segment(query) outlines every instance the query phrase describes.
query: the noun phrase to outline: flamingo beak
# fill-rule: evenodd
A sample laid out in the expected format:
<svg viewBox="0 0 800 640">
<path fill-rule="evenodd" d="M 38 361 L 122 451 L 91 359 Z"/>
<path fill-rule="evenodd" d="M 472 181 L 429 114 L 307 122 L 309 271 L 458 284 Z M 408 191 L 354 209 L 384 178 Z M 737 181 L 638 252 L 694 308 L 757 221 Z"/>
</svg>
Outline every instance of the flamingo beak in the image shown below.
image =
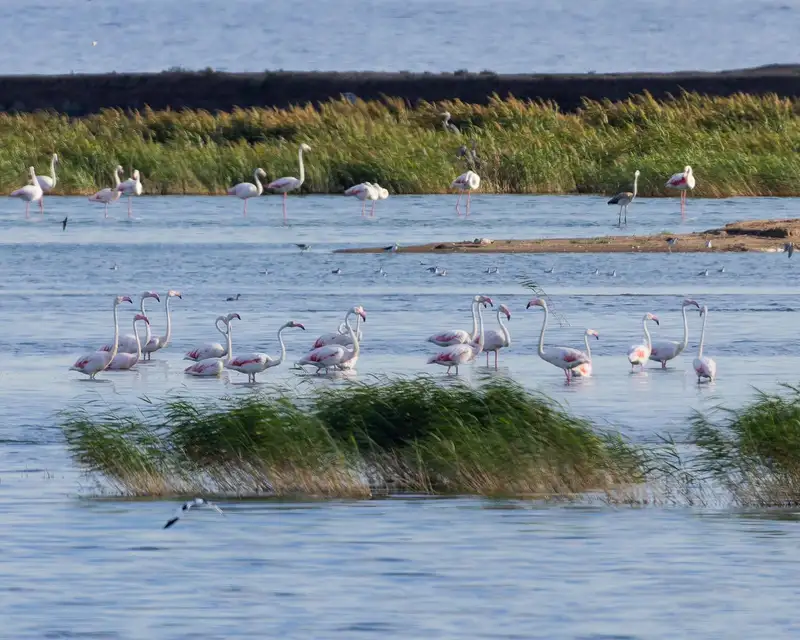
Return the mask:
<svg viewBox="0 0 800 640">
<path fill-rule="evenodd" d="M 653 318 L 653 319 L 656 323 L 656 324 L 660 326 L 660 322 L 659 322 L 658 318 Z"/>
<path fill-rule="evenodd" d="M 128 296 L 123 296 L 122 299 L 123 302 L 127 302 L 132 304 L 132 299 Z"/>
<path fill-rule="evenodd" d="M 299 323 L 295 323 L 294 326 L 302 329 L 305 330 L 305 328 L 303 324 Z"/>
<path fill-rule="evenodd" d="M 160 302 L 160 297 L 158 293 L 152 291 L 151 296 L 152 297 L 158 301 L 156 302 Z"/>
<path fill-rule="evenodd" d="M 141 318 L 146 324 L 150 325 L 150 322 L 148 318 L 144 317 L 142 318 Z"/>
<path fill-rule="evenodd" d="M 531 303 L 530 302 L 526 305 L 526 309 L 529 309 L 531 307 Z"/>
<path fill-rule="evenodd" d="M 236 313 L 234 314 L 233 314 L 232 318 L 235 318 L 241 320 L 240 314 Z"/>
<path fill-rule="evenodd" d="M 362 318 L 365 323 L 367 321 L 366 314 L 366 313 L 362 311 L 359 314 Z"/>
<path fill-rule="evenodd" d="M 594 334 L 594 336 L 598 341 L 599 339 L 599 334 Z"/>
</svg>

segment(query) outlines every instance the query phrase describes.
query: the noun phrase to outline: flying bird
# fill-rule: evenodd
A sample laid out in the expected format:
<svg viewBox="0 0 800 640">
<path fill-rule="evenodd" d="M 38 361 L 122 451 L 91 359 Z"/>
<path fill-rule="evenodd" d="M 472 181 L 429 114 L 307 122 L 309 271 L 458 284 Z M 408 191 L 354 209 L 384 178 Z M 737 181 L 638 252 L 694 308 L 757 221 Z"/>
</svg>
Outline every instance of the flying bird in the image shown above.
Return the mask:
<svg viewBox="0 0 800 640">
<path fill-rule="evenodd" d="M 65 217 L 62 222 L 62 230 L 63 232 L 66 228 L 68 221 L 68 217 Z"/>
<path fill-rule="evenodd" d="M 213 503 L 201 498 L 196 498 L 182 504 L 176 511 L 174 516 L 167 521 L 163 528 L 166 529 L 174 525 L 186 512 L 195 507 L 199 508 L 204 506 L 211 508 L 224 515 L 223 511 Z"/>
<path fill-rule="evenodd" d="M 300 252 L 304 252 L 310 249 L 310 244 L 296 243 L 296 246 L 302 251 Z"/>
</svg>

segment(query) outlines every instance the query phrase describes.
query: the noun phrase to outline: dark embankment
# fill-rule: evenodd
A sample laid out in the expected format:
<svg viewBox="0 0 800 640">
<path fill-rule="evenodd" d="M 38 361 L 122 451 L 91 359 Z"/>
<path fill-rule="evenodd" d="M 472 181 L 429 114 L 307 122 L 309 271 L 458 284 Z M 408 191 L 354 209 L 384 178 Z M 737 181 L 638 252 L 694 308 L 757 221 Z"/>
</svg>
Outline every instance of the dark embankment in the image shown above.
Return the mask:
<svg viewBox="0 0 800 640">
<path fill-rule="evenodd" d="M 142 109 L 148 106 L 153 109 L 197 109 L 229 111 L 235 107 L 285 107 L 296 104 L 323 102 L 347 92 L 366 100 L 375 100 L 387 95 L 412 102 L 456 100 L 474 104 L 486 104 L 493 94 L 524 99 L 554 101 L 563 111 L 574 111 L 585 99 L 618 101 L 647 91 L 659 100 L 685 91 L 717 96 L 728 96 L 738 93 L 757 95 L 772 93 L 782 97 L 800 97 L 800 65 L 773 65 L 758 68 L 717 72 L 686 71 L 660 74 L 500 75 L 489 72 L 432 74 L 402 73 L 269 72 L 261 74 L 243 74 L 206 72 L 165 72 L 157 74 L 122 74 L 43 76 L 8 76 L 0 78 L 0 111 L 20 111 L 53 110 L 70 115 L 86 115 L 107 108 Z"/>
</svg>

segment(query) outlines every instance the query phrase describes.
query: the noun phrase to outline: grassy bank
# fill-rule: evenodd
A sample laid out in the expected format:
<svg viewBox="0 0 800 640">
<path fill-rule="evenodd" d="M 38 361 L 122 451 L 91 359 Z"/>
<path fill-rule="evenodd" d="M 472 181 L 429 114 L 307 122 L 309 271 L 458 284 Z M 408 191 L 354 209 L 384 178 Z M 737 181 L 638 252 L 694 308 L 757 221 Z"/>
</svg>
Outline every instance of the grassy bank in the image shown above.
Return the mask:
<svg viewBox="0 0 800 640">
<path fill-rule="evenodd" d="M 314 150 L 307 154 L 305 192 L 335 193 L 364 180 L 378 182 L 396 194 L 446 192 L 451 181 L 467 168 L 455 154 L 461 142 L 475 139 L 481 162 L 482 191 L 501 193 L 611 193 L 630 188 L 634 169 L 641 169 L 640 194 L 646 196 L 666 195 L 663 185 L 668 177 L 690 163 L 698 180 L 695 196 L 720 197 L 739 195 L 800 196 L 800 101 L 767 97 L 707 98 L 688 94 L 672 102 L 658 102 L 647 96 L 620 103 L 587 102 L 578 113 L 563 114 L 552 104 L 494 100 L 488 106 L 457 103 L 424 104 L 411 110 L 400 99 L 366 103 L 330 102 L 318 108 L 251 109 L 213 115 L 202 111 L 124 113 L 117 110 L 77 119 L 50 113 L 0 115 L 0 192 L 7 193 L 25 183 L 27 165 L 46 173 L 52 152 L 60 153 L 58 194 L 84 194 L 109 185 L 114 165 L 140 169 L 146 194 L 222 194 L 230 184 L 251 179 L 254 167 L 264 167 L 269 179 L 298 174 L 297 145 L 308 142 Z M 447 109 L 462 135 L 444 132 L 438 113 Z"/>
<path fill-rule="evenodd" d="M 477 389 L 459 385 L 443 387 L 427 377 L 375 385 L 351 384 L 299 400 L 280 392 L 208 402 L 181 399 L 150 404 L 137 413 L 87 406 L 63 415 L 63 430 L 72 456 L 82 468 L 98 476 L 105 487 L 124 495 L 145 496 L 187 494 L 363 496 L 378 492 L 406 491 L 436 494 L 523 495 L 564 495 L 594 490 L 609 491 L 641 480 L 641 455 L 616 435 L 600 432 L 547 400 L 508 381 L 494 381 Z"/>
</svg>

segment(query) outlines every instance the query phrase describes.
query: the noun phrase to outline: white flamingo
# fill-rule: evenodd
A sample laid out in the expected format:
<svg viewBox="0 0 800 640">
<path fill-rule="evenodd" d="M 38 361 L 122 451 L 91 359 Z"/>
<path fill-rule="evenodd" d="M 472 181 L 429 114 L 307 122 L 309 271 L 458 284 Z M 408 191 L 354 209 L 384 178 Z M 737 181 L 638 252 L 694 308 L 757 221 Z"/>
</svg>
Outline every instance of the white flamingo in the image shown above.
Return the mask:
<svg viewBox="0 0 800 640">
<path fill-rule="evenodd" d="M 708 310 L 705 304 L 700 310 L 700 315 L 703 316 L 703 321 L 697 357 L 693 361 L 693 367 L 698 378 L 698 384 L 705 378 L 709 381 L 715 380 L 717 367 L 716 362 L 708 356 L 703 356 L 703 350 Z"/>
<path fill-rule="evenodd" d="M 133 171 L 132 176 L 117 186 L 117 190 L 122 194 L 128 196 L 128 217 L 132 218 L 132 197 L 141 195 L 143 190 L 142 187 L 140 173 L 138 169 Z"/>
<path fill-rule="evenodd" d="M 455 374 L 458 375 L 458 367 L 475 360 L 482 351 L 484 346 L 484 326 L 481 305 L 477 305 L 478 321 L 478 339 L 476 344 L 455 344 L 446 348 L 428 359 L 427 364 L 436 364 L 447 367 L 447 373 L 449 376 L 451 368 L 455 367 Z"/>
<path fill-rule="evenodd" d="M 330 368 L 335 368 L 344 363 L 354 358 L 357 359 L 360 353 L 359 341 L 351 324 L 347 324 L 348 330 L 353 345 L 352 350 L 343 345 L 331 344 L 312 350 L 295 363 L 301 367 L 308 365 L 316 367 L 318 374 L 322 368 L 327 372 Z M 359 315 L 366 323 L 366 313 L 362 306 L 356 306 L 351 309 L 351 313 Z"/>
<path fill-rule="evenodd" d="M 299 148 L 299 169 L 300 175 L 299 179 L 294 177 L 282 177 L 268 184 L 267 188 L 275 192 L 283 194 L 283 213 L 284 225 L 287 224 L 286 199 L 288 192 L 298 189 L 302 186 L 305 178 L 303 158 L 304 151 L 311 151 L 311 147 L 303 142 Z"/>
<path fill-rule="evenodd" d="M 236 196 L 244 201 L 243 215 L 246 217 L 247 211 L 247 200 L 251 198 L 260 196 L 263 192 L 263 186 L 259 178 L 266 178 L 266 173 L 261 167 L 254 170 L 254 183 L 243 182 L 231 187 L 227 191 L 228 195 Z"/>
<path fill-rule="evenodd" d="M 119 334 L 117 307 L 123 302 L 133 303 L 129 296 L 115 296 L 113 306 L 114 331 L 113 348 L 111 351 L 96 351 L 85 355 L 78 359 L 69 369 L 88 375 L 90 379 L 95 379 L 96 374 L 106 369 L 117 354 L 117 350 Z"/>
<path fill-rule="evenodd" d="M 136 353 L 138 340 L 133 333 L 120 336 L 118 343 L 118 353 Z M 140 311 L 141 315 L 146 316 L 145 305 L 145 300 L 152 298 L 160 303 L 160 297 L 158 293 L 154 291 L 145 291 L 140 294 Z M 146 324 L 146 334 L 144 344 L 146 344 L 150 341 L 151 335 L 149 320 Z M 110 343 L 101 347 L 100 350 L 105 351 L 111 351 L 114 345 Z"/>
<path fill-rule="evenodd" d="M 485 308 L 488 305 L 494 306 L 491 298 L 487 296 L 477 295 L 473 298 L 471 308 L 472 312 L 473 324 L 472 334 L 462 330 L 455 330 L 447 331 L 432 335 L 426 340 L 440 346 L 449 346 L 459 344 L 473 343 L 477 341 L 478 333 L 478 305 L 482 303 Z"/>
<path fill-rule="evenodd" d="M 352 341 L 350 337 L 349 326 L 349 319 L 351 315 L 356 315 L 357 319 L 357 323 L 355 333 L 359 341 L 362 339 L 362 333 L 360 329 L 361 316 L 354 311 L 353 307 L 346 312 L 344 322 L 340 324 L 337 333 L 324 334 L 318 337 L 311 349 L 316 349 L 331 344 L 337 344 L 345 346 L 351 345 Z"/>
<path fill-rule="evenodd" d="M 118 352 L 112 360 L 107 369 L 110 370 L 128 370 L 138 363 L 141 357 L 141 343 L 139 339 L 139 335 L 137 325 L 137 321 L 144 321 L 149 327 L 149 320 L 144 314 L 135 314 L 133 321 L 133 329 L 136 342 L 136 349 L 135 353 L 126 353 Z"/>
<path fill-rule="evenodd" d="M 645 344 L 631 347 L 628 353 L 628 359 L 631 364 L 632 372 L 636 364 L 640 366 L 642 371 L 647 362 L 651 352 L 652 344 L 651 337 L 647 325 L 648 320 L 654 321 L 658 325 L 660 325 L 659 319 L 653 314 L 648 312 L 643 317 L 643 327 L 645 338 Z"/>
<path fill-rule="evenodd" d="M 177 297 L 182 299 L 181 293 L 174 290 L 169 290 L 165 302 L 166 326 L 166 334 L 163 336 L 153 336 L 145 345 L 143 349 L 144 354 L 143 359 L 150 360 L 153 353 L 168 346 L 171 339 L 171 324 L 170 303 L 171 297 Z"/>
<path fill-rule="evenodd" d="M 355 354 L 334 367 L 340 370 L 354 370 L 356 367 L 359 355 Z M 340 333 L 348 335 L 346 335 L 348 342 L 343 346 L 352 347 L 352 342 L 349 341 L 349 320 L 346 322 L 341 324 L 339 328 Z M 360 344 L 362 340 L 362 332 L 360 328 L 361 322 L 361 317 L 356 314 L 356 325 L 354 332 Z"/>
<path fill-rule="evenodd" d="M 59 164 L 58 154 L 54 153 L 52 154 L 50 166 L 50 176 L 42 175 L 37 176 L 37 182 L 45 195 L 50 193 L 57 184 L 57 179 L 55 167 Z M 40 201 L 40 209 L 43 214 L 43 197 Z"/>
<path fill-rule="evenodd" d="M 591 359 L 592 359 L 589 336 L 594 336 L 596 340 L 600 338 L 598 332 L 592 329 L 586 329 L 584 336 L 584 341 L 586 349 L 585 352 L 589 361 L 584 363 L 572 370 L 573 375 L 579 377 L 590 377 L 592 374 L 592 364 Z"/>
<path fill-rule="evenodd" d="M 586 354 L 577 349 L 566 347 L 544 347 L 544 337 L 549 315 L 549 310 L 545 300 L 540 298 L 534 298 L 528 302 L 526 309 L 532 306 L 538 306 L 544 309 L 544 317 L 539 340 L 538 351 L 539 357 L 549 363 L 562 369 L 564 371 L 568 384 L 571 380 L 573 369 L 590 360 Z"/>
<path fill-rule="evenodd" d="M 466 218 L 470 212 L 471 190 L 477 190 L 480 186 L 481 180 L 477 173 L 471 170 L 469 170 L 459 176 L 451 183 L 451 187 L 460 191 L 456 206 L 457 213 L 460 217 L 460 202 L 465 190 L 468 194 L 465 215 Z"/>
<path fill-rule="evenodd" d="M 279 365 L 284 361 L 286 354 L 286 350 L 282 334 L 286 328 L 298 328 L 306 330 L 303 324 L 292 321 L 288 321 L 279 328 L 277 334 L 280 346 L 280 356 L 275 360 L 265 353 L 257 352 L 238 356 L 226 362 L 224 367 L 248 375 L 248 382 L 255 383 L 257 374 L 262 372 L 269 368 L 275 367 Z"/>
<path fill-rule="evenodd" d="M 694 189 L 696 183 L 691 166 L 687 165 L 682 173 L 677 173 L 669 178 L 665 185 L 666 188 L 676 189 L 681 191 L 681 214 L 685 216 L 686 199 L 688 191 Z"/>
<path fill-rule="evenodd" d="M 638 191 L 638 178 L 641 172 L 637 169 L 634 174 L 633 192 L 621 192 L 612 197 L 608 202 L 608 205 L 620 205 L 618 225 L 622 226 L 622 221 L 623 209 L 624 211 L 624 221 L 627 225 L 627 209 L 629 204 L 631 204 L 637 195 Z"/>
<path fill-rule="evenodd" d="M 365 208 L 366 200 L 368 199 L 373 201 L 373 211 L 374 209 L 374 201 L 379 198 L 380 193 L 372 183 L 368 182 L 363 182 L 347 189 L 344 193 L 345 196 L 354 196 L 363 202 L 362 203 L 361 217 L 365 217 Z"/>
<path fill-rule="evenodd" d="M 88 198 L 89 201 L 104 204 L 104 217 L 108 219 L 108 206 L 109 204 L 117 201 L 122 195 L 118 188 L 120 185 L 120 179 L 119 174 L 123 171 L 123 167 L 118 164 L 113 173 L 113 175 L 115 186 L 112 188 L 105 188 L 100 190 Z"/>
<path fill-rule="evenodd" d="M 185 360 L 199 361 L 211 358 L 220 358 L 228 355 L 227 346 L 224 346 L 219 343 L 206 343 L 188 352 L 184 357 Z M 232 319 L 242 320 L 238 313 L 231 313 L 224 316 L 220 316 L 215 319 L 215 327 L 227 340 L 228 330 L 228 326 Z M 224 328 L 220 328 L 220 321 L 221 323 Z"/>
<path fill-rule="evenodd" d="M 652 343 L 649 359 L 661 363 L 662 368 L 666 368 L 667 361 L 675 358 L 688 346 L 688 332 L 687 307 L 693 305 L 699 309 L 701 308 L 696 301 L 689 299 L 684 299 L 682 303 L 683 329 L 684 328 L 683 338 L 681 342 L 660 340 Z"/>
<path fill-rule="evenodd" d="M 508 329 L 501 319 L 504 314 L 509 322 L 511 318 L 510 311 L 506 305 L 500 303 L 496 313 L 497 321 L 500 327 L 500 331 L 492 330 L 486 332 L 484 338 L 484 345 L 483 350 L 486 354 L 486 366 L 489 367 L 489 353 L 494 352 L 495 368 L 497 371 L 498 365 L 498 353 L 501 348 L 506 348 L 511 346 L 511 336 Z"/>
<path fill-rule="evenodd" d="M 191 365 L 184 370 L 185 374 L 197 377 L 213 377 L 220 376 L 223 372 L 226 363 L 231 361 L 232 357 L 232 322 L 226 323 L 226 333 L 227 343 L 224 357 L 216 358 L 213 357 L 200 360 Z"/>
<path fill-rule="evenodd" d="M 40 208 L 43 214 L 43 206 L 41 203 L 43 196 L 43 191 L 37 180 L 34 167 L 29 167 L 30 183 L 21 188 L 11 192 L 10 197 L 20 198 L 26 202 L 25 218 L 29 218 L 29 207 L 31 202 L 40 202 Z"/>
</svg>

